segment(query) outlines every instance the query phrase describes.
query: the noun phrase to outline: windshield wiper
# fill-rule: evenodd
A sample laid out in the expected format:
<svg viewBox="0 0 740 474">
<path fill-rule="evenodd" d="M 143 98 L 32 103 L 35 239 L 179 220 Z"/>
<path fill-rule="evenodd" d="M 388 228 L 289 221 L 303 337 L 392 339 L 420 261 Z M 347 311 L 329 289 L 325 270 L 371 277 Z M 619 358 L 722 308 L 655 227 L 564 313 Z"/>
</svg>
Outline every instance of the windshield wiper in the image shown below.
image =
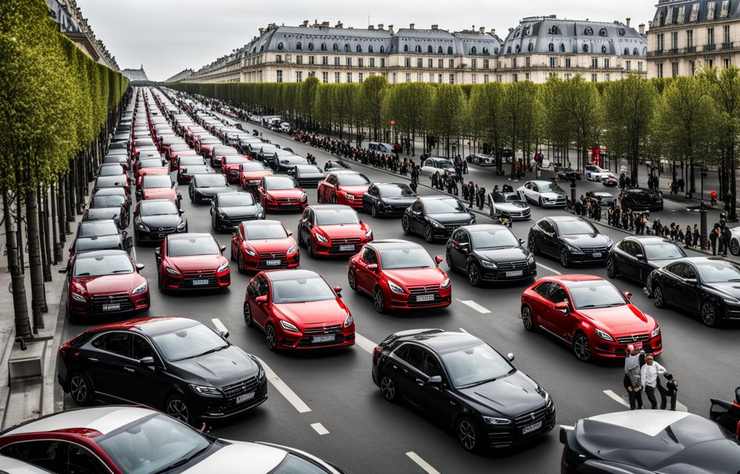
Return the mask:
<svg viewBox="0 0 740 474">
<path fill-rule="evenodd" d="M 192 356 L 191 358 L 199 357 L 212 353 L 222 350 L 227 347 L 229 346 L 227 345 L 222 345 L 224 346 L 215 347 L 204 352 L 200 354 Z"/>
<path fill-rule="evenodd" d="M 158 474 L 167 472 L 186 464 L 209 448 L 211 444 L 210 440 L 208 445 L 203 448 L 196 451 L 191 455 L 187 455 L 182 458 L 163 468 L 155 472 L 154 474 Z"/>
<path fill-rule="evenodd" d="M 111 273 L 113 274 L 126 273 L 130 273 L 131 271 L 132 270 L 124 269 L 117 269 L 119 270 L 115 270 Z"/>
</svg>

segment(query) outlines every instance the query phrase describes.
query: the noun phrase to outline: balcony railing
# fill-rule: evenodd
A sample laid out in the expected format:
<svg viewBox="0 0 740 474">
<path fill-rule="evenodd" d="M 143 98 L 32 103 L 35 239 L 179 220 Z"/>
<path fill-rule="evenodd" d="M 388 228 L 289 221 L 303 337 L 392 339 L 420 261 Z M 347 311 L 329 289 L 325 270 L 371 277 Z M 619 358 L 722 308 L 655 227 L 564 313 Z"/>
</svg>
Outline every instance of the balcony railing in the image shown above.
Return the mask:
<svg viewBox="0 0 740 474">
<path fill-rule="evenodd" d="M 733 47 L 733 42 L 723 42 L 722 45 L 722 49 L 725 50 L 732 49 Z"/>
<path fill-rule="evenodd" d="M 712 43 L 713 44 L 708 44 L 704 46 L 704 51 L 712 51 L 716 50 L 716 44 Z"/>
</svg>

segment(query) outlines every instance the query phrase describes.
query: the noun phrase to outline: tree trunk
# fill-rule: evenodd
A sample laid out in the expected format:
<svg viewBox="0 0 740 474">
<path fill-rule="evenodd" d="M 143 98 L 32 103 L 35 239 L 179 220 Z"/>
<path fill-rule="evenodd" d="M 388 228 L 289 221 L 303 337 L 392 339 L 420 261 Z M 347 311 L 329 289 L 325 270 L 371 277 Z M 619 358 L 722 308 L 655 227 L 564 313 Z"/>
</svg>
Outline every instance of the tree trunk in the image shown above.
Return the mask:
<svg viewBox="0 0 740 474">
<path fill-rule="evenodd" d="M 35 190 L 29 189 L 26 193 L 26 215 L 28 234 L 28 249 L 32 296 L 32 310 L 34 329 L 34 333 L 38 333 L 38 330 L 44 328 L 43 314 L 44 298 L 44 285 L 43 280 L 41 258 L 39 234 L 39 225 L 37 204 Z"/>
<path fill-rule="evenodd" d="M 29 319 L 24 275 L 19 265 L 18 250 L 9 197 L 7 190 L 3 189 L 3 211 L 5 222 L 5 227 L 7 246 L 7 253 L 9 270 L 11 277 L 13 305 L 15 318 L 15 322 L 16 338 L 23 339 L 28 339 L 32 337 L 31 323 Z"/>
<path fill-rule="evenodd" d="M 61 235 L 63 235 L 63 222 L 60 215 L 61 209 L 59 206 L 60 201 L 59 196 L 59 184 L 51 184 L 51 221 L 53 248 L 53 262 L 56 266 L 61 260 Z"/>
<path fill-rule="evenodd" d="M 49 217 L 48 196 L 48 188 L 45 186 L 38 186 L 37 191 L 38 208 L 39 216 L 40 231 L 43 278 L 44 282 L 48 282 L 52 280 L 51 273 L 51 256 L 49 240 L 50 235 L 48 221 Z"/>
</svg>

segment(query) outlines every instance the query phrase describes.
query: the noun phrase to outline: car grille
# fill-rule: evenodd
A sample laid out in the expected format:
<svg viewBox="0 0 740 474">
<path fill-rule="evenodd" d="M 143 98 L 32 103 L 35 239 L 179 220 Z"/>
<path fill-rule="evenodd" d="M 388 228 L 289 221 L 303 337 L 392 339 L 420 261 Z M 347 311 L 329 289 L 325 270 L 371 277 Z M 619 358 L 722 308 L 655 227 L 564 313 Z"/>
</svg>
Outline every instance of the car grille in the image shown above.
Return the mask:
<svg viewBox="0 0 740 474">
<path fill-rule="evenodd" d="M 127 293 L 116 294 L 103 296 L 94 296 L 92 299 L 93 311 L 96 313 L 111 313 L 124 312 L 133 310 L 133 305 Z M 121 306 L 117 311 L 103 311 L 103 305 L 109 305 L 111 304 L 117 304 Z"/>
<path fill-rule="evenodd" d="M 436 304 L 442 302 L 439 293 L 440 285 L 427 285 L 425 286 L 413 286 L 409 287 L 409 295 L 408 304 L 412 306 L 415 305 L 422 305 Z M 418 298 L 421 297 L 429 295 L 433 296 L 433 299 L 419 301 Z"/>
<path fill-rule="evenodd" d="M 543 405 L 541 408 L 535 410 L 519 416 L 514 419 L 514 424 L 518 429 L 522 429 L 527 426 L 531 425 L 539 421 L 543 421 L 544 426 L 544 421 L 548 414 L 547 407 Z"/>
<path fill-rule="evenodd" d="M 288 262 L 286 253 L 261 253 L 257 256 L 259 257 L 258 268 L 265 269 L 272 269 L 283 268 L 287 267 Z M 270 260 L 280 260 L 280 265 L 269 265 L 266 263 Z"/>
<path fill-rule="evenodd" d="M 303 186 L 307 187 L 311 187 L 318 186 L 318 183 L 322 180 L 318 178 L 298 178 L 297 181 Z"/>
<path fill-rule="evenodd" d="M 498 269 L 502 271 L 523 270 L 527 269 L 528 265 L 527 261 L 523 260 L 521 261 L 505 262 L 497 263 Z"/>
<path fill-rule="evenodd" d="M 508 212 L 508 215 L 513 218 L 526 217 L 530 216 L 531 212 L 528 208 L 520 211 L 512 211 Z"/>
<path fill-rule="evenodd" d="M 637 342 L 642 342 L 646 341 L 650 339 L 650 335 L 646 333 L 644 334 L 640 334 L 621 337 L 618 337 L 617 340 L 620 344 L 631 344 Z"/>
<path fill-rule="evenodd" d="M 450 233 L 457 229 L 458 228 L 466 224 L 467 223 L 454 223 L 452 224 L 444 224 L 444 227 L 446 231 Z"/>
<path fill-rule="evenodd" d="M 304 334 L 309 335 L 337 334 L 341 333 L 341 325 L 335 325 L 327 326 L 323 327 L 309 328 L 304 329 Z"/>
<path fill-rule="evenodd" d="M 183 271 L 182 273 L 185 278 L 215 278 L 216 274 L 215 271 Z"/>
<path fill-rule="evenodd" d="M 361 240 L 360 238 L 346 238 L 342 239 L 334 239 L 331 241 L 332 245 L 330 251 L 332 253 L 345 253 L 349 252 L 345 250 L 340 250 L 340 247 L 346 245 L 354 245 L 354 249 L 353 252 L 358 250 Z"/>
<path fill-rule="evenodd" d="M 257 377 L 251 377 L 244 380 L 222 387 L 224 394 L 227 399 L 231 399 L 235 398 L 240 395 L 254 391 L 257 387 L 258 383 Z"/>
<path fill-rule="evenodd" d="M 298 341 L 298 345 L 304 347 L 315 347 L 339 344 L 343 343 L 346 339 L 342 333 L 342 329 L 341 325 L 331 325 L 331 326 L 311 328 L 304 329 L 304 337 Z M 322 342 L 314 342 L 313 338 L 316 336 L 321 336 L 324 335 L 334 335 L 334 338 L 328 341 Z"/>
</svg>

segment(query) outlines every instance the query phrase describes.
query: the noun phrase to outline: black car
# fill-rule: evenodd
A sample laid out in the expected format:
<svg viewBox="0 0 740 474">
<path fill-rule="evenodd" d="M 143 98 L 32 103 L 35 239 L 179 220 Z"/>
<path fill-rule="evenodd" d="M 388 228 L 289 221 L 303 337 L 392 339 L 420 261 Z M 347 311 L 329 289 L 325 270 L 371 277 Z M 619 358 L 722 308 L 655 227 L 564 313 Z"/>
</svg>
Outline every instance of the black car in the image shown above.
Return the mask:
<svg viewBox="0 0 740 474">
<path fill-rule="evenodd" d="M 598 192 L 590 191 L 586 193 L 586 197 L 594 199 L 599 203 L 600 207 L 609 207 L 615 202 L 615 198 L 613 194 L 606 192 Z"/>
<path fill-rule="evenodd" d="M 556 416 L 553 399 L 542 387 L 511 364 L 513 354 L 503 356 L 490 346 L 472 335 L 460 332 L 447 332 L 440 329 L 421 329 L 398 332 L 388 337 L 376 347 L 373 356 L 372 378 L 387 401 L 404 399 L 424 413 L 431 414 L 436 422 L 453 431 L 463 448 L 468 451 L 481 451 L 488 448 L 505 448 L 521 444 L 549 432 L 555 426 Z"/>
<path fill-rule="evenodd" d="M 121 166 L 127 171 L 129 167 L 129 159 L 127 155 L 123 154 L 107 154 L 103 159 L 102 164 L 117 164 Z"/>
<path fill-rule="evenodd" d="M 622 277 L 636 281 L 644 285 L 650 273 L 657 268 L 662 267 L 672 262 L 687 256 L 683 249 L 670 240 L 653 236 L 629 236 L 612 247 L 607 262 L 607 271 L 609 278 Z"/>
<path fill-rule="evenodd" d="M 218 232 L 230 230 L 239 225 L 242 221 L 264 219 L 265 213 L 261 205 L 255 201 L 254 197 L 251 193 L 241 192 L 224 192 L 216 195 L 211 202 L 211 210 L 210 208 L 212 230 Z"/>
<path fill-rule="evenodd" d="M 193 176 L 188 189 L 190 198 L 193 203 L 199 203 L 210 202 L 218 193 L 227 192 L 231 190 L 225 176 L 221 174 L 198 174 Z"/>
<path fill-rule="evenodd" d="M 608 258 L 609 252 L 613 245 L 613 241 L 607 236 L 602 234 L 589 222 L 579 217 L 573 216 L 554 216 L 540 219 L 529 231 L 528 242 L 528 248 L 534 255 L 543 254 L 558 259 L 563 267 L 567 267 L 574 263 L 587 263 L 594 262 L 605 264 Z"/>
<path fill-rule="evenodd" d="M 516 281 L 533 279 L 537 273 L 534 257 L 527 249 L 523 247 L 523 242 L 515 236 L 507 226 L 501 225 L 488 225 L 482 224 L 461 227 L 454 232 L 446 245 L 446 261 L 450 270 L 466 272 L 469 281 L 473 286 L 477 286 L 486 281 Z"/>
<path fill-rule="evenodd" d="M 129 188 L 129 178 L 125 175 L 120 175 L 118 176 L 100 176 L 96 178 L 94 187 L 93 192 L 96 192 L 101 189 L 116 188 L 120 188 L 126 190 Z"/>
<path fill-rule="evenodd" d="M 406 183 L 374 183 L 369 186 L 367 191 L 363 196 L 363 210 L 370 213 L 374 218 L 383 215 L 400 215 L 417 200 L 417 195 Z"/>
<path fill-rule="evenodd" d="M 316 188 L 319 182 L 323 180 L 325 176 L 324 172 L 316 165 L 306 164 L 297 164 L 292 170 L 288 170 L 288 174 L 294 177 L 299 186 L 303 188 Z"/>
<path fill-rule="evenodd" d="M 76 235 L 76 239 L 81 238 L 97 236 L 114 235 L 126 235 L 126 231 L 120 229 L 115 221 L 111 219 L 106 220 L 96 220 L 82 221 L 78 226 Z"/>
<path fill-rule="evenodd" d="M 106 214 L 115 215 L 115 218 L 111 217 L 118 222 L 119 227 L 126 228 L 129 223 L 129 207 L 124 193 L 122 194 L 111 195 L 97 194 L 91 198 L 88 212 L 95 210 L 101 210 L 102 212 L 96 216 L 98 216 Z"/>
<path fill-rule="evenodd" d="M 662 211 L 664 205 L 662 192 L 641 188 L 631 188 L 623 191 L 622 198 L 622 209 L 658 211 Z"/>
<path fill-rule="evenodd" d="M 635 474 L 676 473 L 737 474 L 740 463 L 740 445 L 716 423 L 700 416 L 686 412 L 655 410 L 637 410 L 603 414 L 579 420 L 573 428 L 561 427 L 560 440 L 564 445 L 561 466 L 561 474 Z"/>
<path fill-rule="evenodd" d="M 160 318 L 143 318 L 91 328 L 62 346 L 59 351 L 58 382 L 79 406 L 90 404 L 98 398 L 137 403 L 158 408 L 169 415 L 191 424 L 208 419 L 222 419 L 242 413 L 259 405 L 267 399 L 267 386 L 265 372 L 258 360 L 227 341 L 228 334 L 223 328 L 218 333 L 198 322 L 186 318 L 164 317 Z"/>
<path fill-rule="evenodd" d="M 120 229 L 125 229 L 128 223 L 123 221 L 120 216 L 122 209 L 121 207 L 110 207 L 108 208 L 88 208 L 83 215 L 83 221 L 110 220 L 114 220 Z"/>
<path fill-rule="evenodd" d="M 128 252 L 133 246 L 133 242 L 132 237 L 125 237 L 121 234 L 94 236 L 77 238 L 70 250 L 70 254 L 77 255 L 81 253 L 100 250 L 124 250 Z"/>
<path fill-rule="evenodd" d="M 673 306 L 699 316 L 705 325 L 714 327 L 727 320 L 740 320 L 740 266 L 732 262 L 713 257 L 693 257 L 679 260 L 654 271 L 649 275 L 646 286 L 653 297 L 656 307 Z"/>
<path fill-rule="evenodd" d="M 135 238 L 137 243 L 152 242 L 158 242 L 166 236 L 173 233 L 184 233 L 188 232 L 188 226 L 187 221 L 183 216 L 184 211 L 176 206 L 175 203 L 167 199 L 154 199 L 141 201 L 137 205 L 134 212 L 134 220 Z"/>
<path fill-rule="evenodd" d="M 193 176 L 197 174 L 215 174 L 216 170 L 207 165 L 189 165 L 186 167 L 182 167 L 178 169 L 177 178 L 178 184 L 187 184 L 191 181 Z"/>
<path fill-rule="evenodd" d="M 568 167 L 563 167 L 556 170 L 556 175 L 558 179 L 568 181 L 577 180 L 581 180 L 582 174 L 580 172 Z"/>
<path fill-rule="evenodd" d="M 447 239 L 455 229 L 464 225 L 475 224 L 476 220 L 475 215 L 459 200 L 453 197 L 443 196 L 423 196 L 416 199 L 413 204 L 406 209 L 402 218 L 402 227 L 405 234 L 415 233 L 423 236 L 427 242 L 432 242 L 438 238 Z"/>
<path fill-rule="evenodd" d="M 126 170 L 122 165 L 117 163 L 111 164 L 103 164 L 100 166 L 98 176 L 117 176 L 125 174 Z"/>
<path fill-rule="evenodd" d="M 306 158 L 296 155 L 292 155 L 290 156 L 279 156 L 277 160 L 274 160 L 272 164 L 274 169 L 278 172 L 284 173 L 288 173 L 292 170 L 299 165 L 307 165 L 309 164 Z"/>
<path fill-rule="evenodd" d="M 90 207 L 115 207 L 115 203 L 119 203 L 126 211 L 126 216 L 124 220 L 128 223 L 131 202 L 126 190 L 127 189 L 114 187 L 115 188 L 103 188 L 96 191 L 92 196 L 90 203 Z M 108 197 L 113 195 L 116 199 L 100 199 L 98 198 Z"/>
</svg>

